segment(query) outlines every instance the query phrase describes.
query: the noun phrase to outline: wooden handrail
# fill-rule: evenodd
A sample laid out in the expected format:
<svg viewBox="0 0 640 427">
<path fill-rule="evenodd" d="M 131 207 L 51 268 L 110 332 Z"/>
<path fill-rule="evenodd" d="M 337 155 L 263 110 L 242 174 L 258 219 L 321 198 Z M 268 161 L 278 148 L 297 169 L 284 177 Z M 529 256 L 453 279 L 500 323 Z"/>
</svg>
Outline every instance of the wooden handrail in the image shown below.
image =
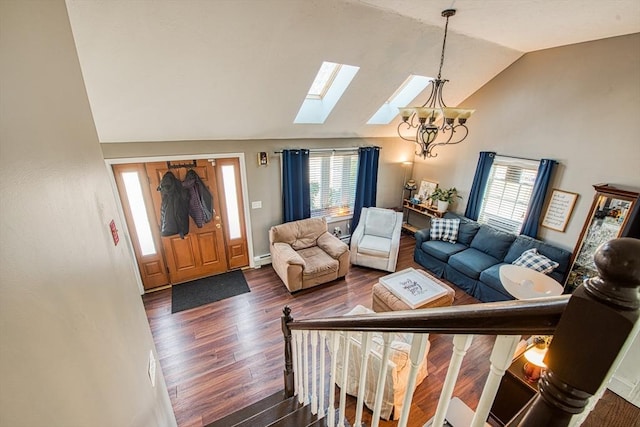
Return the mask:
<svg viewBox="0 0 640 427">
<path fill-rule="evenodd" d="M 286 326 L 291 330 L 333 330 L 356 331 L 401 332 L 454 334 L 504 335 L 553 334 L 569 299 L 569 295 L 542 299 L 476 304 L 451 307 L 381 313 L 365 315 L 333 317 L 318 319 L 293 320 L 290 316 L 290 309 L 285 307 L 287 317 Z"/>
</svg>

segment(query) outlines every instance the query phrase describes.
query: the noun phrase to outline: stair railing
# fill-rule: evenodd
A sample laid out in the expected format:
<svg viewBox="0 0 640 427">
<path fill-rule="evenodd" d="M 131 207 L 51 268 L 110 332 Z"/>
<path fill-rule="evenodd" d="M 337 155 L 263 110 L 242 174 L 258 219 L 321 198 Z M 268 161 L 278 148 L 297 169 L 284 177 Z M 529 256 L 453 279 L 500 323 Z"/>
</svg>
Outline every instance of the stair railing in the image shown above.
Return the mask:
<svg viewBox="0 0 640 427">
<path fill-rule="evenodd" d="M 382 361 L 388 361 L 392 333 L 413 333 L 409 358 L 411 369 L 398 426 L 404 427 L 407 423 L 419 365 L 424 356 L 429 333 L 453 334 L 453 353 L 434 417 L 430 420 L 429 426 L 442 426 L 463 359 L 474 335 L 495 335 L 496 339 L 490 358 L 489 373 L 475 413 L 470 423 L 473 427 L 484 426 L 503 374 L 511 363 L 515 348 L 522 335 L 555 335 L 545 359 L 548 368 L 539 382 L 540 393 L 520 424 L 526 426 L 568 426 L 572 416 L 583 411 L 590 396 L 596 393 L 623 346 L 639 315 L 640 299 L 640 239 L 621 238 L 601 245 L 594 258 L 600 276 L 586 281 L 571 295 L 532 300 L 506 302 L 318 319 L 293 320 L 289 306 L 283 309 L 282 324 L 285 342 L 285 393 L 289 396 L 297 395 L 300 403 L 311 403 L 311 412 L 321 418 L 326 416 L 328 426 L 344 426 L 350 345 L 354 333 L 360 333 L 361 354 L 358 392 L 354 425 L 361 424 L 364 401 L 364 382 L 368 364 L 371 360 L 371 342 L 373 333 L 381 333 L 383 338 Z M 377 380 L 372 426 L 378 425 L 388 363 L 381 363 Z M 328 385 L 326 379 L 325 356 L 327 347 L 332 348 Z M 339 413 L 335 413 L 335 384 L 340 385 Z M 342 378 L 337 378 L 337 363 L 342 363 Z M 345 344 L 342 353 L 337 352 L 342 338 Z M 324 398 L 326 394 L 329 400 L 325 410 Z"/>
</svg>

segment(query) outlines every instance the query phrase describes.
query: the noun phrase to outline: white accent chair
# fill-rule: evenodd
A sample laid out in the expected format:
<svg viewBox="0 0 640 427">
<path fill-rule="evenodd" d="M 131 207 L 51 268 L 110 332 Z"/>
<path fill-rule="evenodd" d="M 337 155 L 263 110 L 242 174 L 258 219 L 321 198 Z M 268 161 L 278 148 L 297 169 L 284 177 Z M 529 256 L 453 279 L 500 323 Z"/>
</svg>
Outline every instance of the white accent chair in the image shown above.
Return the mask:
<svg viewBox="0 0 640 427">
<path fill-rule="evenodd" d="M 396 268 L 402 224 L 402 213 L 382 208 L 371 207 L 362 209 L 360 220 L 351 237 L 351 263 L 353 264 L 391 272 L 395 272 Z"/>
</svg>

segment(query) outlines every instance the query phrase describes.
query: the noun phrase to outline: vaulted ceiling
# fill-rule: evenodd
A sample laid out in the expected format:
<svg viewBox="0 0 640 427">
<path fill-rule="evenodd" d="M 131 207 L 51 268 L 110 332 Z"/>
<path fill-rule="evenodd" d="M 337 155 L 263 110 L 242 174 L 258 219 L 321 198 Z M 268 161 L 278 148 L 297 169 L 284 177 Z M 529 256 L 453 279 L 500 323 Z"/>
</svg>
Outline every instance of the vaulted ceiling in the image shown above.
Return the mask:
<svg viewBox="0 0 640 427">
<path fill-rule="evenodd" d="M 563 45 L 640 32 L 640 3 L 636 0 L 428 0 L 135 0 L 67 0 L 68 10 L 91 108 L 100 142 L 290 138 L 322 138 L 394 136 L 397 120 L 388 125 L 369 125 L 365 123 L 410 74 L 434 76 L 438 70 L 444 23 L 440 11 L 452 7 L 459 11 L 450 20 L 443 77 L 450 80 L 443 94 L 448 105 L 457 105 L 525 53 Z M 361 67 L 358 73 L 324 124 L 296 124 L 292 123 L 322 61 L 336 62 Z M 413 104 L 424 102 L 424 94 L 418 96 Z"/>
</svg>

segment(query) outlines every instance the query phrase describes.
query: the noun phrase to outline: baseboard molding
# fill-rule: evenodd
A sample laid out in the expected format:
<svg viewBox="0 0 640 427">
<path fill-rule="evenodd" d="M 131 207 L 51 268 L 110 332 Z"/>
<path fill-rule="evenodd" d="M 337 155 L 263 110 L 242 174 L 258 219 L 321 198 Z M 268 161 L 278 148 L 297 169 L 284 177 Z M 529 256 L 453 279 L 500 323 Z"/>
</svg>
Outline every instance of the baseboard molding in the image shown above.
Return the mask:
<svg viewBox="0 0 640 427">
<path fill-rule="evenodd" d="M 637 407 L 640 407 L 640 395 L 639 388 L 638 384 L 630 382 L 625 379 L 617 377 L 614 375 L 611 379 L 609 383 L 607 388 L 630 403 Z"/>
</svg>

